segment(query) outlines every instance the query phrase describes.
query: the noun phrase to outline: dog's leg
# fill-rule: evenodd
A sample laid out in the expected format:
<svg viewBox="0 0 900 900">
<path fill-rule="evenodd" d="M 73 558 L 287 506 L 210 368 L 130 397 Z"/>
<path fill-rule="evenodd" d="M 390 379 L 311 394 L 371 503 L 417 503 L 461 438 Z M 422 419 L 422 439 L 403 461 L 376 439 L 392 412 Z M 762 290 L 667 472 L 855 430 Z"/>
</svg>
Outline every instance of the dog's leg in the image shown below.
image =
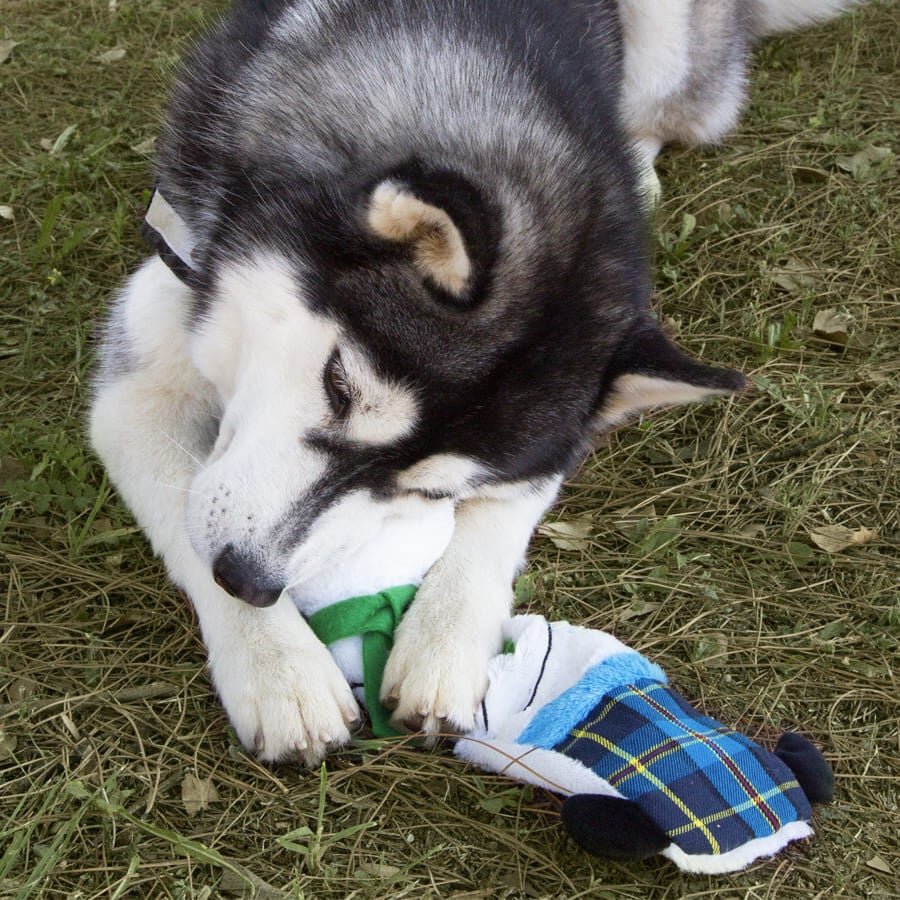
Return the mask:
<svg viewBox="0 0 900 900">
<path fill-rule="evenodd" d="M 510 613 L 512 579 L 522 563 L 533 529 L 558 492 L 561 478 L 554 478 L 536 486 L 522 485 L 514 496 L 510 492 L 463 501 L 457 509 L 454 534 L 445 553 L 428 572 L 413 603 L 400 624 L 384 676 L 381 699 L 394 710 L 394 720 L 412 729 L 435 733 L 445 724 L 454 731 L 469 731 L 474 725 L 475 710 L 486 692 L 488 660 L 500 650 L 502 625 Z"/>
<path fill-rule="evenodd" d="M 103 363 L 91 419 L 92 441 L 123 497 L 163 559 L 173 580 L 187 592 L 193 602 L 208 651 L 212 678 L 240 741 L 266 761 L 299 754 L 309 765 L 321 760 L 329 746 L 349 740 L 348 724 L 358 718 L 359 710 L 346 682 L 326 648 L 319 643 L 286 594 L 271 608 L 256 609 L 228 595 L 214 583 L 209 566 L 196 555 L 185 528 L 185 501 L 201 459 L 208 455 L 218 403 L 209 384 L 194 369 L 187 351 L 188 290 L 156 259 L 145 264 L 129 283 L 113 311 L 103 353 Z"/>
</svg>

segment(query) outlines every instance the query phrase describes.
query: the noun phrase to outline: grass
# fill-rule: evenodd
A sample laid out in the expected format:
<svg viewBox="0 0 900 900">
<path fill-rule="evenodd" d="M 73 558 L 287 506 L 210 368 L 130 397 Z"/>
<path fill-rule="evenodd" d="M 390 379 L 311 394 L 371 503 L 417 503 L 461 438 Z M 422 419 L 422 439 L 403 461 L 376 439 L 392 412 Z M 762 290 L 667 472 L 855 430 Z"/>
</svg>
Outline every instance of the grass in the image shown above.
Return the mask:
<svg viewBox="0 0 900 900">
<path fill-rule="evenodd" d="M 84 443 L 84 418 L 93 331 L 107 295 L 143 252 L 136 234 L 149 179 L 148 142 L 157 130 L 173 63 L 216 5 L 159 0 L 5 0 L 0 38 L 18 42 L 0 69 L 5 114 L 0 140 L 0 498 L 0 897 L 221 897 L 688 898 L 885 898 L 900 895 L 897 828 L 900 763 L 897 667 L 900 621 L 897 458 L 900 249 L 900 183 L 896 161 L 899 131 L 897 6 L 875 3 L 841 21 L 763 47 L 751 102 L 740 128 L 719 149 L 667 151 L 659 164 L 665 195 L 657 220 L 658 310 L 685 346 L 707 359 L 750 371 L 757 389 L 748 397 L 653 417 L 613 434 L 573 478 L 551 519 L 582 526 L 565 548 L 539 534 L 516 592 L 522 607 L 607 628 L 663 664 L 676 684 L 707 711 L 767 742 L 786 728 L 800 728 L 823 746 L 837 773 L 837 800 L 816 815 L 816 839 L 730 878 L 687 877 L 660 859 L 637 865 L 610 863 L 583 856 L 560 833 L 557 797 L 464 768 L 445 753 L 361 740 L 318 773 L 260 766 L 241 752 L 213 695 L 188 602 L 172 588 Z M 832 552 L 819 548 L 823 528 L 865 541 Z M 204 807 L 197 788 L 216 788 Z"/>
</svg>

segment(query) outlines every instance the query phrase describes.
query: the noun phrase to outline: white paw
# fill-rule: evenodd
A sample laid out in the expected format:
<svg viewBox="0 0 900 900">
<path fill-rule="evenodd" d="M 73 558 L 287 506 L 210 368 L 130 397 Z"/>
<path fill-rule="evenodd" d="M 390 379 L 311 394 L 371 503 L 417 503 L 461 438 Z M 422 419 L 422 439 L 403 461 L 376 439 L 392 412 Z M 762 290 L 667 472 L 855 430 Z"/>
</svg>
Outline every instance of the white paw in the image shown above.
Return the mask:
<svg viewBox="0 0 900 900">
<path fill-rule="evenodd" d="M 489 658 L 496 650 L 491 634 L 477 631 L 477 623 L 449 623 L 438 617 L 437 621 L 429 620 L 429 607 L 421 607 L 417 616 L 417 605 L 414 601 L 398 629 L 394 645 L 385 668 L 381 692 L 382 702 L 393 711 L 392 721 L 410 730 L 433 734 L 447 729 L 455 733 L 470 731 L 474 727 L 476 711 L 487 690 L 487 670 Z"/>
<path fill-rule="evenodd" d="M 268 643 L 254 642 L 238 648 L 229 648 L 228 656 L 209 659 L 213 678 L 228 716 L 243 745 L 264 761 L 269 762 L 298 757 L 309 767 L 318 764 L 329 751 L 348 742 L 350 738 L 349 727 L 360 718 L 360 711 L 347 683 L 327 649 L 310 636 L 285 634 L 278 637 L 268 634 Z"/>
</svg>

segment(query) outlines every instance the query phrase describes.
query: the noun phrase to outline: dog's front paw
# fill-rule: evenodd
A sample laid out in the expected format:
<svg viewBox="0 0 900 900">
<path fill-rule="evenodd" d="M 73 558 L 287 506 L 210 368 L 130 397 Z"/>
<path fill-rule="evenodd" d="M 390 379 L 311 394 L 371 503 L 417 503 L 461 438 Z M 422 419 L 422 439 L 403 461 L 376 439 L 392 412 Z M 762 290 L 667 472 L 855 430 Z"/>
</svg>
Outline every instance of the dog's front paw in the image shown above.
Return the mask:
<svg viewBox="0 0 900 900">
<path fill-rule="evenodd" d="M 488 661 L 493 651 L 490 636 L 468 627 L 429 620 L 427 615 L 414 615 L 417 611 L 415 602 L 399 627 L 394 645 L 385 668 L 381 692 L 382 703 L 393 711 L 392 722 L 408 730 L 434 734 L 445 729 L 457 733 L 470 731 L 474 726 L 476 710 L 486 691 Z"/>
<path fill-rule="evenodd" d="M 210 660 L 214 680 L 227 714 L 242 744 L 262 761 L 271 762 L 298 757 L 307 766 L 317 765 L 329 751 L 347 743 L 350 738 L 350 728 L 360 717 L 360 711 L 347 683 L 326 648 L 313 639 L 290 641 L 282 634 L 281 639 L 264 646 L 246 647 L 241 651 L 230 653 L 228 659 Z"/>
</svg>

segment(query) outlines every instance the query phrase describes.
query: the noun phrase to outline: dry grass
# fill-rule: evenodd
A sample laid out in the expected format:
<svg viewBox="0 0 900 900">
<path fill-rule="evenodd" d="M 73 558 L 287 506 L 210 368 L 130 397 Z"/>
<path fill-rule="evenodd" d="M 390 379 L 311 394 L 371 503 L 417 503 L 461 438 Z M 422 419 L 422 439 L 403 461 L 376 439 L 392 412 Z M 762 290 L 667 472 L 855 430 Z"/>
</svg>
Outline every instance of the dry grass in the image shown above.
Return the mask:
<svg viewBox="0 0 900 900">
<path fill-rule="evenodd" d="M 802 729 L 823 745 L 837 772 L 838 800 L 817 815 L 817 838 L 733 878 L 686 877 L 662 861 L 622 866 L 587 858 L 562 837 L 555 797 L 466 769 L 450 757 L 399 744 L 359 745 L 329 761 L 324 778 L 289 767 L 265 769 L 241 753 L 212 694 L 188 604 L 171 586 L 85 448 L 82 435 L 91 328 L 106 294 L 141 252 L 136 236 L 148 163 L 134 148 L 154 134 L 172 62 L 203 19 L 194 6 L 168 0 L 120 1 L 113 16 L 107 0 L 5 0 L 3 26 L 18 45 L 0 71 L 6 118 L 0 137 L 0 204 L 11 206 L 14 220 L 0 219 L 0 586 L 4 609 L 0 651 L 0 897 L 219 897 L 315 897 L 886 898 L 900 894 L 897 833 L 900 766 L 897 665 L 900 630 L 897 456 L 900 184 L 895 157 L 862 169 L 851 158 L 870 147 L 898 149 L 897 6 L 877 3 L 841 22 L 764 47 L 753 100 L 741 129 L 717 151 L 670 151 L 660 162 L 665 198 L 658 220 L 659 308 L 685 345 L 706 358 L 751 370 L 758 386 L 752 397 L 653 418 L 614 434 L 573 479 L 554 517 L 590 519 L 591 535 L 574 551 L 538 537 L 517 595 L 533 609 L 610 629 L 662 663 L 678 686 L 708 711 L 766 741 L 788 726 Z M 826 525 L 876 529 L 878 539 L 834 554 L 817 549 L 809 532 Z M 814 316 L 827 308 L 849 315 L 849 347 L 838 349 L 813 334 Z M 180 793 L 185 773 L 213 779 L 219 798 L 190 816 Z M 118 62 L 98 63 L 95 57 L 119 45 L 127 52 Z"/>
</svg>

